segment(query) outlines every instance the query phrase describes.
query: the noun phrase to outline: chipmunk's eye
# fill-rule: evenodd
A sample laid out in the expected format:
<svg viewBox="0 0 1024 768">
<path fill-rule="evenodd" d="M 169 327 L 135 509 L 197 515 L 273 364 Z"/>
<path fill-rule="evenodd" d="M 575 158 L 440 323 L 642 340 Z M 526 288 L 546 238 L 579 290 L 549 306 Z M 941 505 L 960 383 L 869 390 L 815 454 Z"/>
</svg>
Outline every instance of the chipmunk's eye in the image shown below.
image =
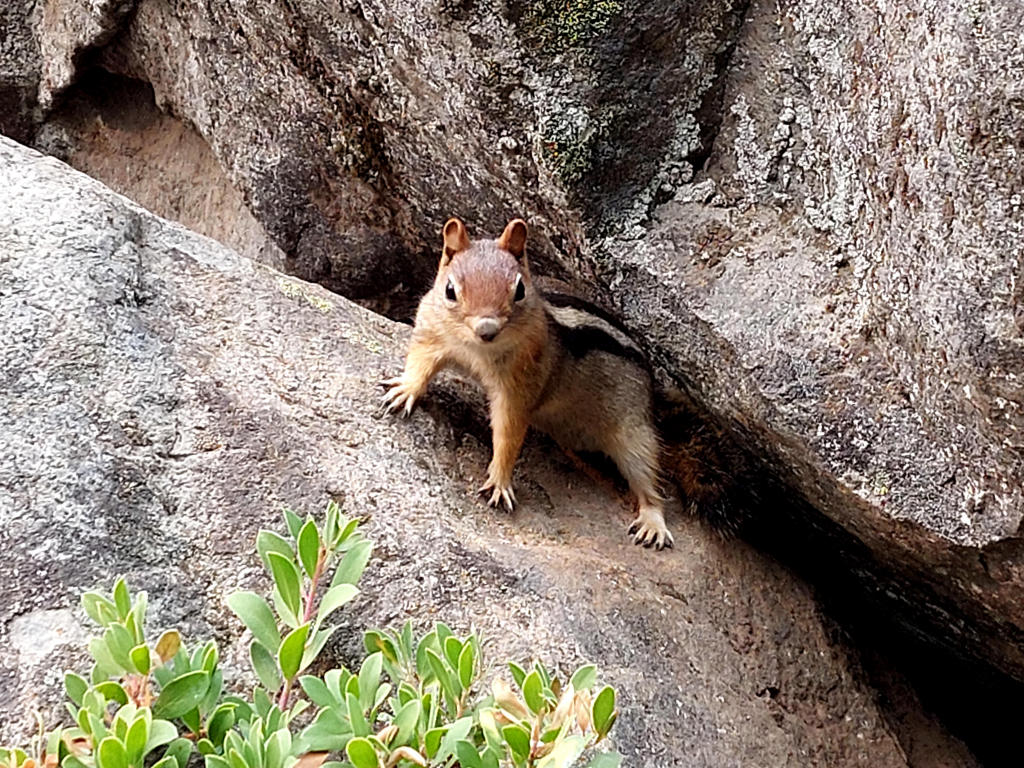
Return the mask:
<svg viewBox="0 0 1024 768">
<path fill-rule="evenodd" d="M 514 297 L 514 301 L 518 302 L 523 300 L 525 297 L 525 285 L 522 280 L 522 276 L 517 274 L 516 279 L 516 285 Z"/>
<path fill-rule="evenodd" d="M 449 277 L 445 290 L 445 296 L 448 301 L 454 303 L 457 299 L 455 287 L 452 279 Z"/>
</svg>

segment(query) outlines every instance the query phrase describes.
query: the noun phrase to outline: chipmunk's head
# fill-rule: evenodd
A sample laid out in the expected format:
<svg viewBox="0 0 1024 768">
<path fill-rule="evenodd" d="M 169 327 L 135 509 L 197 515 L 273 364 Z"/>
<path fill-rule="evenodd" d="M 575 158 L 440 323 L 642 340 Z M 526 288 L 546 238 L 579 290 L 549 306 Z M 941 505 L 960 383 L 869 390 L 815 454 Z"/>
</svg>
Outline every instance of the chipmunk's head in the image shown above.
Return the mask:
<svg viewBox="0 0 1024 768">
<path fill-rule="evenodd" d="M 532 287 L 525 251 L 527 227 L 522 219 L 512 220 L 496 240 L 470 241 L 464 224 L 458 219 L 452 218 L 446 224 L 443 231 L 443 252 L 435 285 L 451 318 L 464 327 L 474 342 L 489 344 L 496 341 L 503 330 L 525 315 L 525 310 L 538 301 Z"/>
</svg>

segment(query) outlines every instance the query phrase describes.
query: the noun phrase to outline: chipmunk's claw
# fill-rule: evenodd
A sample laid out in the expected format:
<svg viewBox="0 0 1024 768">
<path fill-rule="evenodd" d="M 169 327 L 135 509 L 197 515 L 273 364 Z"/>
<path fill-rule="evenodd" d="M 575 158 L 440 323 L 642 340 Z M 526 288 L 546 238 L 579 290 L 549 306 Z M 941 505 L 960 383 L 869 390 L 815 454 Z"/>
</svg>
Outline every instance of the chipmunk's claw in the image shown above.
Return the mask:
<svg viewBox="0 0 1024 768">
<path fill-rule="evenodd" d="M 401 409 L 403 417 L 408 417 L 414 408 L 418 395 L 412 392 L 404 383 L 402 377 L 396 377 L 380 382 L 384 386 L 390 387 L 381 399 L 382 406 L 387 413 L 395 413 Z"/>
<path fill-rule="evenodd" d="M 653 547 L 658 550 L 674 547 L 674 540 L 672 535 L 665 524 L 661 513 L 653 513 L 642 508 L 636 519 L 632 522 L 627 531 L 633 538 L 634 543 L 648 548 Z"/>
<path fill-rule="evenodd" d="M 478 493 L 484 496 L 491 495 L 487 502 L 490 506 L 494 507 L 503 502 L 505 507 L 509 512 L 513 512 L 516 501 L 514 491 L 510 485 L 502 485 L 489 479 L 488 482 L 478 490 Z"/>
</svg>

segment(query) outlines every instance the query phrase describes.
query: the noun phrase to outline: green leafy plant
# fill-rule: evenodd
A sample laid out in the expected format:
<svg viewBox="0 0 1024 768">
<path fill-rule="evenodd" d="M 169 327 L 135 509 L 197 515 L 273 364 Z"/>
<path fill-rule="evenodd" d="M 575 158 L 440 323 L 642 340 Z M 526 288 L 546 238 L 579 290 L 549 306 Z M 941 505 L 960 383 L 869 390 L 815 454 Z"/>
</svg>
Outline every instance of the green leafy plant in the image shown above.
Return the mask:
<svg viewBox="0 0 1024 768">
<path fill-rule="evenodd" d="M 373 768 L 400 765 L 436 766 L 562 768 L 576 764 L 580 757 L 606 737 L 617 716 L 613 689 L 606 686 L 594 695 L 597 675 L 593 665 L 582 666 L 565 685 L 539 662 L 528 673 L 514 663 L 509 665 L 518 693 L 506 682 L 496 677 L 490 694 L 479 685 L 485 671 L 478 636 L 458 637 L 443 622 L 417 640 L 410 622 L 397 633 L 370 629 L 363 638 L 368 655 L 357 675 L 343 669 L 330 670 L 323 678 L 303 677 L 299 683 L 320 711 L 299 740 L 304 751 L 344 751 L 344 768 Z M 614 768 L 620 760 L 616 752 L 597 753 L 588 765 L 594 768 Z"/>
<path fill-rule="evenodd" d="M 616 768 L 618 753 L 595 751 L 617 718 L 614 690 L 607 686 L 596 691 L 596 668 L 584 665 L 565 684 L 538 662 L 528 672 L 514 663 L 509 665 L 515 687 L 497 677 L 488 691 L 481 681 L 487 671 L 478 636 L 459 637 L 442 622 L 418 638 L 409 622 L 400 631 L 370 630 L 363 635 L 367 654 L 356 673 L 340 667 L 319 675 L 305 675 L 337 627 L 329 622 L 332 614 L 358 596 L 357 584 L 368 563 L 373 545 L 358 532 L 358 521 L 346 518 L 332 502 L 321 524 L 288 511 L 283 514 L 288 536 L 261 529 L 255 547 L 273 582 L 269 600 L 251 590 L 232 593 L 226 603 L 250 631 L 249 656 L 259 683 L 248 697 L 226 694 L 218 647 L 213 640 L 187 647 L 177 630 L 164 631 L 153 643 L 145 635 L 147 598 L 144 592 L 132 596 L 124 579 L 118 578 L 111 593 L 87 592 L 81 600 L 86 612 L 102 631 L 88 643 L 93 663 L 86 677 L 69 671 L 64 681 L 72 725 L 46 733 L 43 724 L 29 749 L 0 748 L 0 768 L 187 768 L 200 755 L 208 768 L 394 768 L 413 765 L 452 768 L 567 768 L 590 756 L 589 768 Z M 324 764 L 332 752 L 339 759 Z"/>
<path fill-rule="evenodd" d="M 283 513 L 292 541 L 269 530 L 261 530 L 257 537 L 257 552 L 273 578 L 272 600 L 277 616 L 263 597 L 253 592 L 237 592 L 228 597 L 228 604 L 254 636 L 249 650 L 252 665 L 261 683 L 267 691 L 277 694 L 277 704 L 283 711 L 287 706 L 293 684 L 298 675 L 312 663 L 336 629 L 335 625 L 324 625 L 328 617 L 359 594 L 356 584 L 364 570 L 373 546 L 357 532 L 358 521 L 343 518 L 336 504 L 328 505 L 324 526 L 319 529 L 312 519 L 303 520 L 289 510 Z M 337 562 L 337 568 L 326 589 L 323 584 Z M 284 624 L 284 634 L 280 631 L 279 624 Z"/>
</svg>

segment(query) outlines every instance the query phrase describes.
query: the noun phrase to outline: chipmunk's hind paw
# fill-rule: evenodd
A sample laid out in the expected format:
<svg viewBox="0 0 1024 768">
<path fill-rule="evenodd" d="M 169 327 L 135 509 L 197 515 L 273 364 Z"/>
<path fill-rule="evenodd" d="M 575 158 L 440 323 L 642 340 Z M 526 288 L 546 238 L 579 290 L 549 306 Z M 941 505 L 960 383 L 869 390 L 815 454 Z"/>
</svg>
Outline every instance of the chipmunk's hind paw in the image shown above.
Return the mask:
<svg viewBox="0 0 1024 768">
<path fill-rule="evenodd" d="M 509 512 L 514 511 L 514 507 L 516 502 L 516 498 L 511 485 L 503 486 L 490 480 L 478 490 L 479 494 L 485 497 L 489 495 L 488 504 L 494 508 L 502 502 Z"/>
<path fill-rule="evenodd" d="M 660 514 L 655 515 L 647 514 L 642 510 L 638 516 L 631 524 L 627 533 L 632 536 L 634 543 L 648 548 L 653 547 L 658 550 L 674 547 L 674 539 Z"/>
</svg>

